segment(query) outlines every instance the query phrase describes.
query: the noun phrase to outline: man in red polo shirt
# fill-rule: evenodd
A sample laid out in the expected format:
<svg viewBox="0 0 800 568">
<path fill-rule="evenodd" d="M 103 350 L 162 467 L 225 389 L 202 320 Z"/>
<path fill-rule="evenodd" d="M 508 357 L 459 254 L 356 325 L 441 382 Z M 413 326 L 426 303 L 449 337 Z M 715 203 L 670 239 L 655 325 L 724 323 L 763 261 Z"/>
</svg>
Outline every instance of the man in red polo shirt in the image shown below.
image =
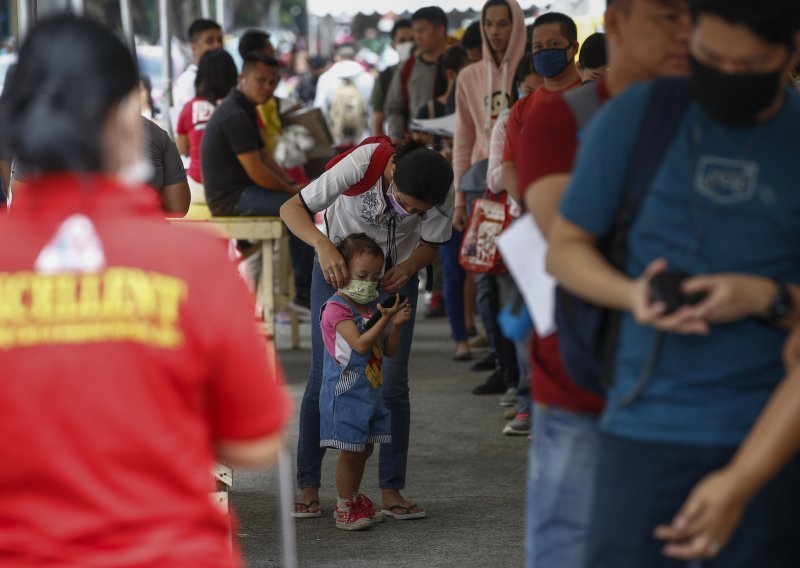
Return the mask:
<svg viewBox="0 0 800 568">
<path fill-rule="evenodd" d="M 564 371 L 556 333 L 549 336 L 533 338 L 531 357 L 535 407 L 528 492 L 528 523 L 527 546 L 528 566 L 583 566 L 593 492 L 598 434 L 597 419 L 605 404 L 601 398 L 577 386 Z M 597 97 L 602 102 L 618 94 L 634 82 L 651 79 L 659 75 L 681 75 L 688 71 L 687 47 L 689 27 L 687 0 L 608 0 L 605 22 L 609 70 L 605 78 L 584 87 L 597 90 Z M 519 181 L 522 202 L 531 213 L 543 234 L 547 235 L 563 192 L 568 185 L 578 145 L 579 134 L 572 110 L 562 97 L 552 97 L 537 106 L 525 124 L 518 149 Z"/>
<path fill-rule="evenodd" d="M 531 34 L 533 57 L 533 65 L 535 72 L 543 78 L 543 86 L 520 100 L 512 107 L 507 123 L 506 142 L 503 153 L 502 176 L 503 187 L 515 200 L 519 195 L 516 162 L 520 136 L 526 121 L 538 104 L 551 98 L 558 98 L 562 92 L 579 86 L 581 82 L 575 60 L 578 55 L 577 28 L 575 22 L 568 16 L 554 11 L 538 17 L 533 24 Z"/>
</svg>

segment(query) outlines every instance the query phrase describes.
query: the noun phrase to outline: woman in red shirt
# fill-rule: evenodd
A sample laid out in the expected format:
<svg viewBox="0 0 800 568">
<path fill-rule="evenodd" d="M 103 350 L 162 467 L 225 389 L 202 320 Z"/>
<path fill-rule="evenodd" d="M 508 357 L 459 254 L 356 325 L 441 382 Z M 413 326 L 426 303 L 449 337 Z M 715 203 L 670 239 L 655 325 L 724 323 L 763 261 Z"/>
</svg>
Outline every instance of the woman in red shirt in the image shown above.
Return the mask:
<svg viewBox="0 0 800 568">
<path fill-rule="evenodd" d="M 279 368 L 254 330 L 252 303 L 217 239 L 193 231 L 173 228 L 164 220 L 154 191 L 140 183 L 149 173 L 142 155 L 142 134 L 136 65 L 131 52 L 112 32 L 88 20 L 66 14 L 39 22 L 22 46 L 14 79 L 0 101 L 0 144 L 33 174 L 7 216 L 0 219 L 0 274 L 0 487 L 0 566 L 164 567 L 168 566 L 229 567 L 242 565 L 236 553 L 230 554 L 229 521 L 209 498 L 215 484 L 211 472 L 215 458 L 236 465 L 261 465 L 276 457 L 290 406 Z"/>
<path fill-rule="evenodd" d="M 215 109 L 219 101 L 226 97 L 237 84 L 238 74 L 234 60 L 228 52 L 223 49 L 217 49 L 205 53 L 200 60 L 195 81 L 196 96 L 184 105 L 179 116 L 176 129 L 177 135 L 176 144 L 181 154 L 190 157 L 190 165 L 187 172 L 190 178 L 198 184 L 202 184 L 200 149 L 205 126 Z"/>
</svg>

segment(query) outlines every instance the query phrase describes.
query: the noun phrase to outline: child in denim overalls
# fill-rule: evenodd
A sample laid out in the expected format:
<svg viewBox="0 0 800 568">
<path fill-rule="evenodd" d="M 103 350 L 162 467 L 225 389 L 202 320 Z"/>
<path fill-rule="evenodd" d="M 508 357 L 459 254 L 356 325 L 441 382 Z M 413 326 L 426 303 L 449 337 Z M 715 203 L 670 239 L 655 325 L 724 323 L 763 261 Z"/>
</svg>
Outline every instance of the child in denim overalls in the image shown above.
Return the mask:
<svg viewBox="0 0 800 568">
<path fill-rule="evenodd" d="M 398 297 L 393 308 L 383 308 L 376 303 L 379 294 L 378 287 L 384 265 L 384 255 L 380 247 L 373 239 L 362 233 L 348 236 L 337 247 L 347 265 L 351 281 L 324 304 L 320 316 L 321 330 L 326 349 L 324 354 L 323 379 L 320 396 L 321 433 L 320 446 L 341 450 L 335 471 L 338 496 L 335 516 L 337 529 L 356 530 L 367 528 L 383 517 L 377 515 L 372 502 L 358 492 L 366 461 L 372 453 L 374 443 L 391 443 L 390 415 L 383 402 L 382 356 L 384 352 L 390 356 L 395 352 L 401 339 L 400 326 L 411 318 L 411 309 L 407 301 L 400 302 Z M 369 331 L 365 331 L 364 325 L 377 310 L 383 315 Z"/>
</svg>

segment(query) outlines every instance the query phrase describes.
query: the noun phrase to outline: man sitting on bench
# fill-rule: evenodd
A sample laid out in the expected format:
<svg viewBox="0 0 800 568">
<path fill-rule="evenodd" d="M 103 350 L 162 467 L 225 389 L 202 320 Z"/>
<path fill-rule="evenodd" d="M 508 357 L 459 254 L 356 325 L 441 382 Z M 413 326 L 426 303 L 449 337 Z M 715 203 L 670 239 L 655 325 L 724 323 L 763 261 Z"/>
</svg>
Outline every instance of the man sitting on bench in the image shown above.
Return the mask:
<svg viewBox="0 0 800 568">
<path fill-rule="evenodd" d="M 201 162 L 206 200 L 213 216 L 278 216 L 281 205 L 304 187 L 288 178 L 265 148 L 257 121 L 256 106 L 269 101 L 279 81 L 278 62 L 273 58 L 258 51 L 246 55 L 238 84 L 217 108 L 207 124 L 201 147 Z M 298 312 L 310 315 L 310 287 L 314 250 L 290 233 L 289 240 L 295 281 L 296 295 L 290 306 Z"/>
</svg>

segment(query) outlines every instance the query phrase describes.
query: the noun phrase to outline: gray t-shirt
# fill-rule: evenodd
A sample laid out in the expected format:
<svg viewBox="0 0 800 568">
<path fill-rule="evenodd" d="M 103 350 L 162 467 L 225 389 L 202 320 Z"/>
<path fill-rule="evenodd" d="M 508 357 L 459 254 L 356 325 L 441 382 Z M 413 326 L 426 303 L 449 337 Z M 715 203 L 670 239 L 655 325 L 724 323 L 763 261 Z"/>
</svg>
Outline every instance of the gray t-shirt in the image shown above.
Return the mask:
<svg viewBox="0 0 800 568">
<path fill-rule="evenodd" d="M 413 118 L 418 109 L 434 97 L 434 86 L 437 64 L 424 61 L 421 57 L 416 57 L 408 81 L 408 92 L 409 108 L 405 108 L 402 86 L 402 73 L 405 63 L 399 64 L 386 94 L 384 106 L 387 117 L 387 134 L 395 141 L 402 140 L 406 125 L 406 120 Z"/>
<path fill-rule="evenodd" d="M 188 182 L 184 166 L 176 146 L 167 133 L 153 122 L 142 116 L 145 133 L 145 156 L 151 163 L 153 167 L 153 174 L 146 184 L 160 192 L 164 186 Z"/>
</svg>

